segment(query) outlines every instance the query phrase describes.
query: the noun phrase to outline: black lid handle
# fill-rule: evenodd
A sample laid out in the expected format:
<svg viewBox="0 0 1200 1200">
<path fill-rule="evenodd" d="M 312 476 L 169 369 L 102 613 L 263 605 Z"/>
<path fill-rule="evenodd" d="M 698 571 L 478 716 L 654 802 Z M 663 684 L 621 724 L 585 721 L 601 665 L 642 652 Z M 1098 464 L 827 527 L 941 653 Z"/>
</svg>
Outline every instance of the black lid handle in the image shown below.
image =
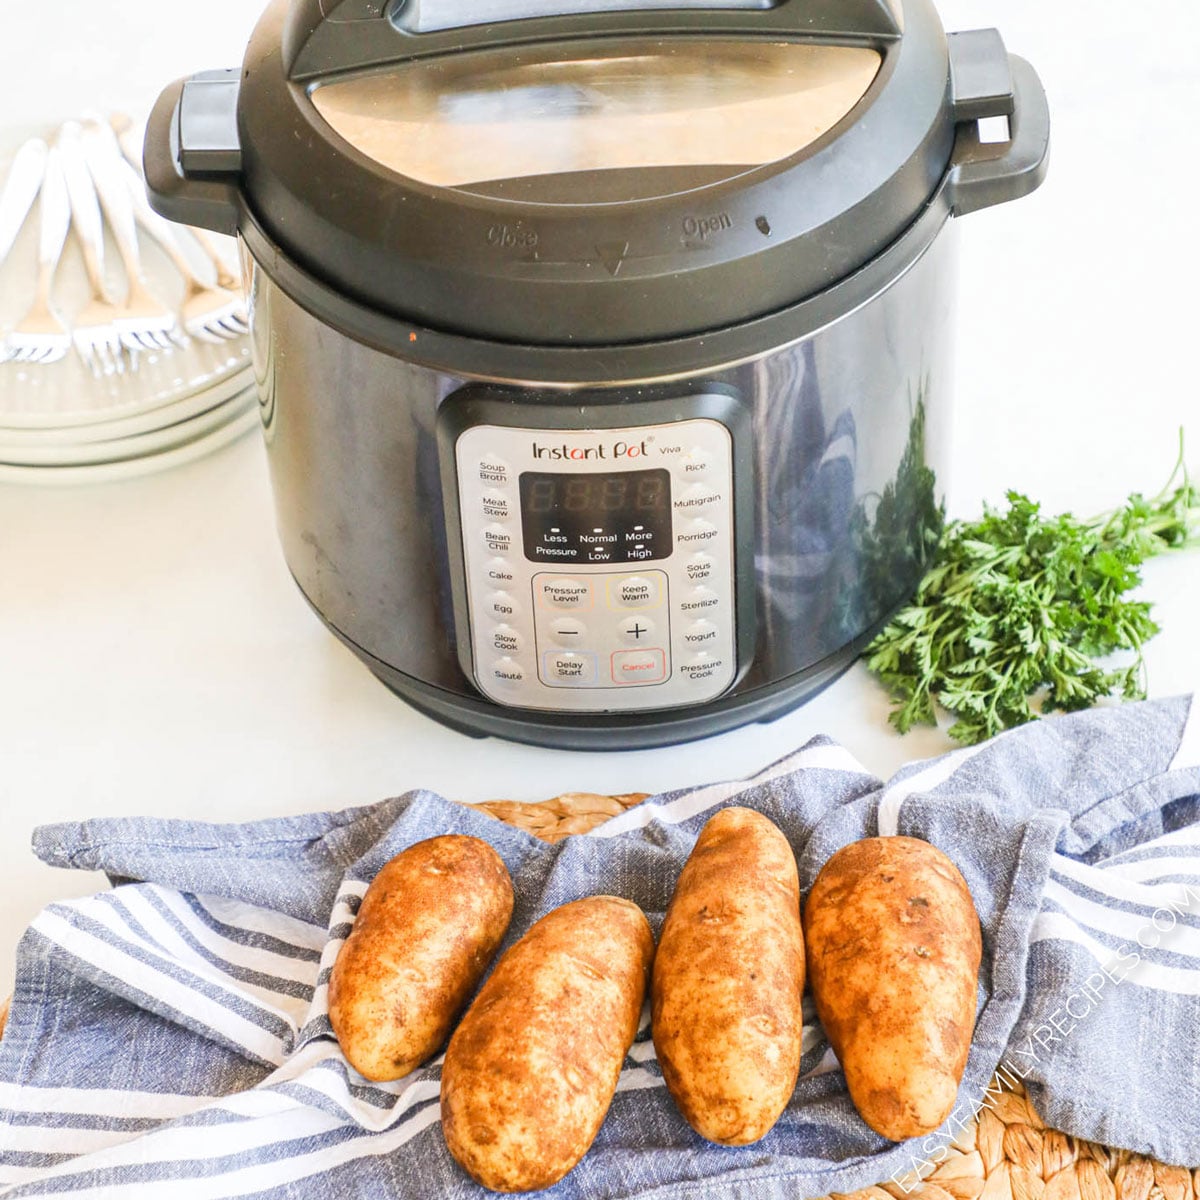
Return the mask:
<svg viewBox="0 0 1200 1200">
<path fill-rule="evenodd" d="M 952 156 L 947 195 L 956 217 L 1025 196 L 1035 190 L 1045 178 L 1048 163 L 1050 116 L 1045 90 L 1034 68 L 1025 59 L 1008 54 L 996 30 L 982 30 L 948 35 L 955 118 L 960 122 Z M 1005 115 L 1009 122 L 1009 140 L 1004 143 L 984 143 L 979 138 L 978 120 Z"/>
</svg>

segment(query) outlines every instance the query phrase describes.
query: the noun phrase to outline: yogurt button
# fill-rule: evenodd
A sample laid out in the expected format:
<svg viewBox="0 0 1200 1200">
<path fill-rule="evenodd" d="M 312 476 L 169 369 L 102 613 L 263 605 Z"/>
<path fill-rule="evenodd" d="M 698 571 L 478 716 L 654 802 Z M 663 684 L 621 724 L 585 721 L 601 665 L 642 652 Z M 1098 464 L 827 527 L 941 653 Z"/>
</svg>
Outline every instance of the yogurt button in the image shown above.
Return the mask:
<svg viewBox="0 0 1200 1200">
<path fill-rule="evenodd" d="M 719 637 L 719 629 L 712 621 L 701 619 L 689 623 L 683 630 L 682 637 L 685 644 L 688 648 L 698 648 L 715 645 Z"/>
</svg>

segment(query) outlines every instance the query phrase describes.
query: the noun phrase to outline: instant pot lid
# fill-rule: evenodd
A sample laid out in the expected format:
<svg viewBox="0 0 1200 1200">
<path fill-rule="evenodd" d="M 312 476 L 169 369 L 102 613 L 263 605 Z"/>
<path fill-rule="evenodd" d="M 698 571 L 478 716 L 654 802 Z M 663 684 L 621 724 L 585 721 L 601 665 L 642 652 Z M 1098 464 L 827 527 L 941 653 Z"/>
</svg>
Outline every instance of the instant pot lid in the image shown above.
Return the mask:
<svg viewBox="0 0 1200 1200">
<path fill-rule="evenodd" d="M 148 175 L 157 206 L 171 217 L 224 228 L 253 226 L 315 279 L 355 302 L 434 328 L 523 343 L 611 345 L 697 333 L 758 317 L 819 293 L 869 261 L 914 222 L 947 173 L 962 105 L 953 88 L 946 39 L 930 0 L 812 0 L 658 0 L 651 11 L 638 11 L 637 0 L 588 0 L 565 15 L 529 15 L 555 9 L 554 0 L 493 0 L 491 25 L 464 25 L 459 1 L 275 0 L 256 29 L 241 73 L 215 71 L 176 85 L 170 149 L 178 187 L 152 166 L 153 121 L 147 144 Z M 1011 97 L 999 87 L 991 108 L 1011 112 Z"/>
</svg>

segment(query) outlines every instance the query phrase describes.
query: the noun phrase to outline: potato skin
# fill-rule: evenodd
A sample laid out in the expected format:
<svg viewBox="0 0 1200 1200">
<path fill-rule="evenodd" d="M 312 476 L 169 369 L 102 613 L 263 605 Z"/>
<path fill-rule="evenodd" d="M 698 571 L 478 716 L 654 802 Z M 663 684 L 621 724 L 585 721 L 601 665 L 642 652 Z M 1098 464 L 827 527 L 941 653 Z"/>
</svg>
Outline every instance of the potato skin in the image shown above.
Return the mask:
<svg viewBox="0 0 1200 1200">
<path fill-rule="evenodd" d="M 611 1104 L 625 1056 L 635 1039 L 654 952 L 654 938 L 645 916 L 635 904 L 612 896 L 599 896 L 568 903 L 541 918 L 500 960 L 451 1039 L 442 1069 L 441 1114 L 446 1143 L 455 1160 L 478 1182 L 493 1191 L 512 1192 L 545 1188 L 557 1182 L 577 1164 L 591 1145 Z"/>
<path fill-rule="evenodd" d="M 401 1078 L 436 1053 L 492 959 L 508 927 L 513 907 L 513 883 L 501 858 L 485 841 L 467 836 L 447 835 L 418 842 L 390 860 L 371 883 L 362 901 L 352 930 L 339 952 L 329 980 L 329 1017 L 342 1050 L 351 1065 L 369 1080 L 384 1081 Z"/>
<path fill-rule="evenodd" d="M 652 1029 L 659 1062 L 672 1098 L 691 1127 L 706 1139 L 724 1145 L 744 1145 L 761 1139 L 777 1121 L 795 1089 L 801 1056 L 804 961 L 798 877 L 794 855 L 783 833 L 767 818 L 746 808 L 732 807 L 719 811 L 704 827 L 679 878 L 661 933 L 652 984 Z"/>
<path fill-rule="evenodd" d="M 977 977 L 982 953 L 980 925 L 966 882 L 947 856 L 923 840 L 895 836 L 866 839 L 845 847 L 830 858 L 816 879 L 805 908 L 805 930 L 810 978 L 818 1014 L 843 1068 L 851 1097 L 864 1121 L 880 1135 L 896 1141 L 932 1133 L 951 1113 L 969 1052 L 975 1018 Z"/>
</svg>

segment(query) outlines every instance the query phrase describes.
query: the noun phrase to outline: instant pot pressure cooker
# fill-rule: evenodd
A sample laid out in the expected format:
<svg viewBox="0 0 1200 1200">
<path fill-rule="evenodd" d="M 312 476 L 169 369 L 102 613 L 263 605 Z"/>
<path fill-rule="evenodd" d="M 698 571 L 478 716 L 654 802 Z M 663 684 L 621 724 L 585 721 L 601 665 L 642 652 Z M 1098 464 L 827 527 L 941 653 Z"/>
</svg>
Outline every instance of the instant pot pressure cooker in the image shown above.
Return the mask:
<svg viewBox="0 0 1200 1200">
<path fill-rule="evenodd" d="M 146 173 L 154 205 L 171 219 L 240 236 L 248 269 L 254 354 L 280 534 L 294 579 L 324 622 L 390 687 L 421 710 L 460 729 L 564 748 L 631 748 L 676 742 L 781 714 L 842 672 L 919 579 L 939 532 L 955 277 L 951 218 L 1031 192 L 1042 179 L 1048 143 L 1047 103 L 1035 73 L 990 30 L 945 35 L 930 0 L 321 0 L 276 0 L 259 23 L 241 70 L 201 73 L 166 90 L 147 128 Z M 983 141 L 980 120 L 1007 117 L 1007 140 Z"/>
</svg>

